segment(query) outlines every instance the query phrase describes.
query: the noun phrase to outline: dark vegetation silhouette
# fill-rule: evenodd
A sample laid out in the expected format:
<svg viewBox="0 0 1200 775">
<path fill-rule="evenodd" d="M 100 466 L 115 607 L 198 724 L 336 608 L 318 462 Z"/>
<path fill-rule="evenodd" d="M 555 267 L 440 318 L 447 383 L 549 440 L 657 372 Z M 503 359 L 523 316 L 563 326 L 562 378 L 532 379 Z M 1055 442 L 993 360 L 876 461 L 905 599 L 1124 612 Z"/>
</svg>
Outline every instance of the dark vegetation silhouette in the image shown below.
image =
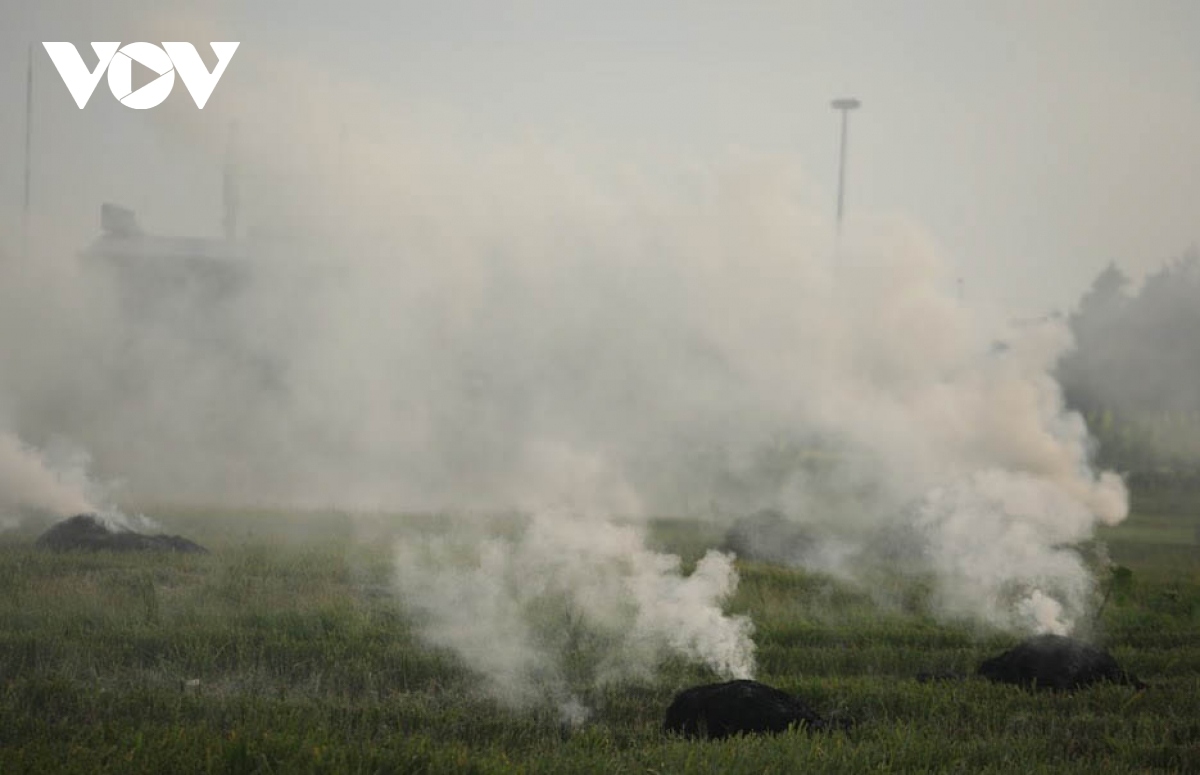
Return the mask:
<svg viewBox="0 0 1200 775">
<path fill-rule="evenodd" d="M 1059 361 L 1056 374 L 1069 406 L 1083 414 L 1094 437 L 1098 440 L 1097 464 L 1127 473 L 1134 489 L 1182 484 L 1200 489 L 1200 369 L 1200 252 L 1194 249 L 1148 276 L 1135 292 L 1129 278 L 1113 263 L 1099 274 L 1067 320 L 1076 346 Z"/>
</svg>

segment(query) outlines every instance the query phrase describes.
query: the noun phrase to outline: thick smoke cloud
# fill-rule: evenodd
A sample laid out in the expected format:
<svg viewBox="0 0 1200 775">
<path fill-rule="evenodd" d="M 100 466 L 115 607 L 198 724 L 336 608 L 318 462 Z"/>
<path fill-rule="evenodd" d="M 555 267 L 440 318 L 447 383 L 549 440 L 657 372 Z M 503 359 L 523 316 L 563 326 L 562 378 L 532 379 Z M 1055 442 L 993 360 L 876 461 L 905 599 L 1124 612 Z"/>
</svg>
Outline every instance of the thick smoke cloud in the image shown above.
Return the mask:
<svg viewBox="0 0 1200 775">
<path fill-rule="evenodd" d="M 483 142 L 425 129 L 390 115 L 377 95 L 315 86 L 300 75 L 295 82 L 225 96 L 237 116 L 247 258 L 195 270 L 153 261 L 122 269 L 63 251 L 38 257 L 54 280 L 6 282 L 22 318 L 0 333 L 19 355 L 0 374 L 0 386 L 16 433 L 36 441 L 64 435 L 92 452 L 99 480 L 119 479 L 126 500 L 519 512 L 527 516 L 515 535 L 488 529 L 404 540 L 397 549 L 397 590 L 431 642 L 457 651 L 498 696 L 519 706 L 546 694 L 573 708 L 579 691 L 561 643 L 545 643 L 539 617 L 560 611 L 593 640 L 588 686 L 648 673 L 669 654 L 688 657 L 729 676 L 753 670 L 749 623 L 720 611 L 737 578 L 726 557 L 712 553 L 686 578 L 674 559 L 646 550 L 636 522 L 647 515 L 693 514 L 722 519 L 772 505 L 830 537 L 814 567 L 857 579 L 865 550 L 893 530 L 913 538 L 917 566 L 936 578 L 938 613 L 1009 628 L 1066 631 L 1085 613 L 1092 581 L 1068 545 L 1124 518 L 1128 505 L 1120 479 L 1091 470 L 1086 426 L 1064 406 L 1050 369 L 1071 340 L 1060 323 L 1009 329 L 1001 311 L 966 307 L 955 297 L 949 263 L 920 229 L 899 216 L 856 216 L 836 243 L 825 203 L 793 158 L 732 152 L 723 159 L 639 162 L 533 140 Z M 162 132 L 219 163 L 224 137 L 188 135 L 191 125 L 164 109 Z"/>
</svg>

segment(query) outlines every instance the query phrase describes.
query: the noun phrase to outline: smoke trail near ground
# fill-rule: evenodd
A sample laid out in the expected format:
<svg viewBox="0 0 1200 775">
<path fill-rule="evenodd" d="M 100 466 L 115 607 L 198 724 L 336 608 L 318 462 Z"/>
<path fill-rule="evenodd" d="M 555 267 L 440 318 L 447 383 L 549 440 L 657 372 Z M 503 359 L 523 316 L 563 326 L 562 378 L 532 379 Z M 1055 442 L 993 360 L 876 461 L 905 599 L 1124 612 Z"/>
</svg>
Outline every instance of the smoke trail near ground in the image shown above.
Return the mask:
<svg viewBox="0 0 1200 775">
<path fill-rule="evenodd" d="M 637 494 L 601 460 L 567 446 L 540 444 L 516 481 L 518 513 L 499 520 L 457 520 L 435 535 L 410 534 L 399 542 L 396 553 L 396 579 L 402 603 L 412 612 L 426 641 L 452 650 L 484 678 L 487 692 L 516 709 L 553 702 L 565 723 L 580 723 L 590 714 L 589 692 L 615 683 L 653 680 L 659 666 L 671 657 L 696 662 L 727 678 L 749 678 L 754 670 L 753 626 L 746 617 L 726 615 L 721 607 L 739 583 L 731 556 L 710 550 L 685 577 L 679 558 L 648 549 L 642 524 L 618 518 L 646 514 Z"/>
<path fill-rule="evenodd" d="M 55 454 L 49 455 L 24 443 L 15 434 L 0 432 L 0 530 L 14 529 L 20 526 L 25 515 L 35 515 L 57 519 L 82 514 L 93 515 L 111 530 L 161 532 L 162 528 L 158 521 L 141 514 L 128 514 L 116 506 L 111 490 L 89 476 L 90 457 L 82 450 L 61 442 L 54 446 Z"/>
<path fill-rule="evenodd" d="M 980 472 L 947 488 L 938 488 L 924 497 L 915 523 L 927 536 L 929 567 L 936 576 L 939 609 L 958 618 L 979 620 L 1005 629 L 1069 634 L 1093 604 L 1093 581 L 1080 555 L 1071 546 L 1091 537 L 1097 516 L 1058 485 L 1026 474 L 994 469 Z M 1102 498 L 1124 499 L 1118 480 L 1105 478 L 1089 495 Z"/>
<path fill-rule="evenodd" d="M 97 477 L 88 439 L 89 417 L 102 417 L 106 406 L 117 405 L 103 376 L 113 374 L 103 362 L 115 352 L 111 338 L 116 330 L 106 295 L 97 292 L 68 250 L 48 249 L 30 261 L 0 249 L 0 410 L 0 523 L 8 529 L 19 527 L 27 516 L 56 519 L 85 513 L 94 515 L 113 529 L 160 531 L 161 525 L 148 517 L 126 513 L 117 505 L 121 481 L 111 473 Z M 42 238 L 44 246 L 55 242 L 49 231 Z"/>
<path fill-rule="evenodd" d="M 730 556 L 710 551 L 690 575 L 682 576 L 679 558 L 650 551 L 636 526 L 616 526 L 605 518 L 558 512 L 540 512 L 516 528 L 516 535 L 499 537 L 456 530 L 452 535 L 402 542 L 397 553 L 397 578 L 402 598 L 416 613 L 425 638 L 436 645 L 454 650 L 487 680 L 487 690 L 515 708 L 534 706 L 549 700 L 556 703 L 566 720 L 577 721 L 587 706 L 578 693 L 621 681 L 652 681 L 660 664 L 672 656 L 706 665 L 717 674 L 732 678 L 750 677 L 754 667 L 751 623 L 744 617 L 724 615 L 720 606 L 738 584 Z"/>
</svg>

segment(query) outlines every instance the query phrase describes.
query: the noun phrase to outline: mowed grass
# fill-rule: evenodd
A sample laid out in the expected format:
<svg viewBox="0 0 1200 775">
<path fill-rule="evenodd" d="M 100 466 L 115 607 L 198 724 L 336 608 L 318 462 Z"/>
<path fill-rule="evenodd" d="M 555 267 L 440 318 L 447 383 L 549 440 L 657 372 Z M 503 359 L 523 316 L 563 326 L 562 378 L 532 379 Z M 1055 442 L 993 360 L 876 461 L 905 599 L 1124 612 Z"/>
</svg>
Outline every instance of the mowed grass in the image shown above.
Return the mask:
<svg viewBox="0 0 1200 775">
<path fill-rule="evenodd" d="M 164 517 L 169 527 L 213 548 L 210 556 L 45 553 L 31 547 L 32 529 L 5 535 L 0 544 L 0 773 L 38 772 L 605 772 L 1200 772 L 1200 548 L 1190 538 L 1197 518 L 1151 512 L 1103 535 L 1113 559 L 1133 571 L 1105 607 L 1097 632 L 1120 661 L 1152 685 L 1145 693 L 1107 685 L 1068 695 L 1035 694 L 974 680 L 921 684 L 913 679 L 920 670 L 972 671 L 979 660 L 1013 644 L 1012 638 L 936 621 L 924 611 L 922 585 L 893 578 L 885 589 L 854 589 L 819 576 L 765 565 L 741 564 L 742 583 L 729 608 L 754 617 L 760 679 L 801 695 L 819 710 L 858 721 L 852 731 L 691 743 L 661 734 L 661 715 L 676 690 L 714 677 L 692 664 L 668 664 L 655 683 L 606 687 L 586 696 L 596 713 L 580 728 L 563 727 L 553 707 L 516 713 L 489 700 L 454 655 L 425 646 L 410 627 L 391 585 L 392 543 L 405 526 L 437 527 L 438 520 L 315 514 L 176 512 Z M 670 519 L 654 525 L 652 543 L 694 561 L 721 533 L 706 523 Z"/>
</svg>

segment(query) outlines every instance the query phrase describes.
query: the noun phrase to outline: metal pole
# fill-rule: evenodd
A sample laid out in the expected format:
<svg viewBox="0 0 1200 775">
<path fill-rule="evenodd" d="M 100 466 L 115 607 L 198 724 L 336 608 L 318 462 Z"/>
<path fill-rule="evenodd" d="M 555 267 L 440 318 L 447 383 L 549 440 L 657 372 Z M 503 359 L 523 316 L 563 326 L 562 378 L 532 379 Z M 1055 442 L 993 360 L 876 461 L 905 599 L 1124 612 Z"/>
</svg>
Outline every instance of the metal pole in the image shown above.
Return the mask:
<svg viewBox="0 0 1200 775">
<path fill-rule="evenodd" d="M 844 189 L 848 139 L 848 113 L 861 105 L 860 101 L 854 98 L 841 98 L 832 101 L 831 106 L 842 113 L 841 136 L 839 155 L 838 190 L 837 195 L 837 234 L 841 235 L 844 207 Z"/>
<path fill-rule="evenodd" d="M 24 178 L 22 224 L 22 241 L 21 252 L 23 263 L 28 260 L 30 236 L 31 196 L 31 153 L 32 131 L 33 67 L 33 44 L 28 47 L 26 90 L 24 152 Z"/>
<path fill-rule="evenodd" d="M 839 159 L 838 189 L 837 200 L 837 223 L 839 234 L 842 226 L 844 207 L 844 187 L 848 126 L 848 110 L 842 109 L 841 136 Z"/>
</svg>

